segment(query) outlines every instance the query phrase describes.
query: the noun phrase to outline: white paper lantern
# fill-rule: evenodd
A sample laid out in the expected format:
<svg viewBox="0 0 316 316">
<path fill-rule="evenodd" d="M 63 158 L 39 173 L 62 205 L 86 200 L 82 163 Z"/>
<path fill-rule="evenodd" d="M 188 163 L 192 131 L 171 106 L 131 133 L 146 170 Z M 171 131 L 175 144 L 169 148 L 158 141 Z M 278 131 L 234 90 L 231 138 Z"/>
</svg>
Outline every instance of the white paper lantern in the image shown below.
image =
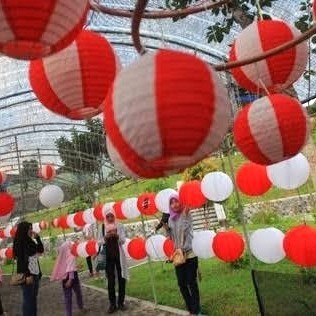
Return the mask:
<svg viewBox="0 0 316 316">
<path fill-rule="evenodd" d="M 128 249 L 128 245 L 130 241 L 129 237 L 128 239 L 127 237 L 125 240 L 125 243 L 122 245 L 123 251 L 127 259 L 131 259 L 131 258 L 127 249 Z"/>
<path fill-rule="evenodd" d="M 201 189 L 203 194 L 210 200 L 216 202 L 220 202 L 225 200 L 232 194 L 233 190 L 233 185 L 232 181 L 228 175 L 222 172 L 212 172 L 205 175 L 201 182 Z"/>
<path fill-rule="evenodd" d="M 32 227 L 33 233 L 34 231 L 37 235 L 38 234 L 42 231 L 41 230 L 39 223 L 37 222 L 38 223 L 34 223 L 33 222 Z"/>
<path fill-rule="evenodd" d="M 105 203 L 103 206 L 102 210 L 104 218 L 105 218 L 107 213 L 110 211 L 114 212 L 113 208 L 113 204 L 114 206 L 115 202 L 107 202 L 109 203 Z"/>
<path fill-rule="evenodd" d="M 192 249 L 195 254 L 199 257 L 205 259 L 210 258 L 215 256 L 212 246 L 213 240 L 216 234 L 214 231 L 206 230 L 204 231 L 194 232 L 192 243 Z"/>
<path fill-rule="evenodd" d="M 275 228 L 269 227 L 271 228 L 259 229 L 252 233 L 250 237 L 250 249 L 253 255 L 259 260 L 265 263 L 270 264 L 276 263 L 280 261 L 285 257 L 285 253 L 283 247 L 283 242 L 284 236 L 283 232 Z"/>
<path fill-rule="evenodd" d="M 158 210 L 164 213 L 169 213 L 169 200 L 171 195 L 178 195 L 177 191 L 173 190 L 175 189 L 168 188 L 163 190 L 159 191 L 155 198 L 155 203 Z"/>
<path fill-rule="evenodd" d="M 83 213 L 83 217 L 84 221 L 88 224 L 92 224 L 96 222 L 96 220 L 93 214 L 94 209 L 92 208 L 90 208 L 86 210 Z"/>
<path fill-rule="evenodd" d="M 5 257 L 5 253 L 7 249 L 8 248 L 3 248 L 1 249 L 0 250 L 0 258 L 4 259 L 6 256 Z"/>
<path fill-rule="evenodd" d="M 86 258 L 87 256 L 88 258 L 88 252 L 87 254 L 86 248 L 87 242 L 82 242 L 77 246 L 77 250 L 78 256 Z"/>
<path fill-rule="evenodd" d="M 290 190 L 295 189 L 303 185 L 308 180 L 310 173 L 310 166 L 306 158 L 303 154 L 299 153 L 299 154 L 287 160 L 268 166 L 267 167 L 267 173 L 270 180 L 273 184 L 278 187 L 283 189 Z"/>
<path fill-rule="evenodd" d="M 12 225 L 8 225 L 8 227 L 7 225 L 3 231 L 4 235 L 4 236 L 8 238 L 12 236 L 11 235 L 10 233 L 12 229 Z"/>
<path fill-rule="evenodd" d="M 127 218 L 135 218 L 140 216 L 141 214 L 137 206 L 137 198 L 133 197 L 134 198 L 128 198 L 122 202 L 121 208 L 123 215 Z"/>
<path fill-rule="evenodd" d="M 74 218 L 76 214 L 75 213 L 73 214 L 69 214 L 67 217 L 67 221 L 66 221 L 68 226 L 72 228 L 76 228 L 77 226 L 74 222 Z"/>
<path fill-rule="evenodd" d="M 57 207 L 63 202 L 64 198 L 64 193 L 60 187 L 55 185 L 46 185 L 46 186 L 42 188 L 39 194 L 39 197 L 41 204 L 48 208 Z"/>
<path fill-rule="evenodd" d="M 163 248 L 166 237 L 162 235 L 153 235 L 146 240 L 145 248 L 148 255 L 151 259 L 156 260 L 165 260 L 166 258 L 165 253 Z"/>
</svg>

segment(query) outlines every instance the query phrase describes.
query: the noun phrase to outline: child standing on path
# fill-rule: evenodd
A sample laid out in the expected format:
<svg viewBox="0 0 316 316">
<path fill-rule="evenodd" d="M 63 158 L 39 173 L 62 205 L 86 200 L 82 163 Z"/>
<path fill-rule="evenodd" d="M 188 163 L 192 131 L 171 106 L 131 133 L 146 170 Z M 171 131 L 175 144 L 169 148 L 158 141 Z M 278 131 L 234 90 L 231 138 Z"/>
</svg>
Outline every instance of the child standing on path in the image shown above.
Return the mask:
<svg viewBox="0 0 316 316">
<path fill-rule="evenodd" d="M 59 247 L 58 252 L 58 256 L 56 260 L 52 275 L 50 280 L 60 281 L 61 279 L 64 293 L 65 304 L 66 308 L 66 316 L 72 316 L 72 291 L 74 291 L 76 296 L 78 308 L 84 313 L 86 311 L 83 306 L 83 302 L 81 288 L 76 265 L 75 258 L 71 253 L 71 248 L 72 244 L 70 241 L 66 241 Z"/>
</svg>

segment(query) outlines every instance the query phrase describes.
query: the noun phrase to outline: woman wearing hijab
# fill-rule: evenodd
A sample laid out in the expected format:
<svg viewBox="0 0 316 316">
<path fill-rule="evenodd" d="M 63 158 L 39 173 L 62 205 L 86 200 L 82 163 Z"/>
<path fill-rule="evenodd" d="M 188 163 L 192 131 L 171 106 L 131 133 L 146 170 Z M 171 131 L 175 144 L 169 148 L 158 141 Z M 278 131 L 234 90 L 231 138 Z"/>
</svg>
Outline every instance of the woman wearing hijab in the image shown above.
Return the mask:
<svg viewBox="0 0 316 316">
<path fill-rule="evenodd" d="M 26 277 L 26 282 L 21 285 L 23 295 L 22 316 L 37 316 L 37 300 L 39 285 L 39 281 L 41 277 L 41 272 L 38 259 L 38 254 L 42 254 L 44 251 L 43 245 L 39 236 L 32 231 L 32 224 L 28 222 L 24 221 L 18 224 L 16 233 L 13 244 L 13 248 L 14 256 L 17 261 L 17 273 L 23 273 Z"/>
<path fill-rule="evenodd" d="M 179 288 L 185 302 L 187 309 L 190 313 L 190 315 L 198 315 L 200 312 L 200 297 L 197 279 L 198 263 L 198 259 L 194 254 L 192 250 L 193 229 L 192 218 L 187 209 L 186 210 L 180 202 L 178 195 L 173 194 L 169 199 L 170 216 L 168 223 L 170 235 L 175 244 L 176 249 L 181 249 L 184 255 L 185 262 L 175 267 L 176 274 Z"/>
<path fill-rule="evenodd" d="M 114 313 L 117 309 L 122 310 L 126 310 L 125 303 L 125 291 L 126 281 L 128 278 L 128 272 L 126 258 L 125 254 L 123 250 L 122 246 L 125 242 L 125 233 L 124 226 L 121 224 L 116 222 L 115 214 L 110 210 L 106 214 L 104 229 L 104 238 L 106 250 L 106 273 L 108 281 L 108 292 L 110 304 L 109 308 L 108 313 Z M 115 284 L 115 275 L 117 275 L 118 283 L 118 300 L 116 303 Z"/>
</svg>

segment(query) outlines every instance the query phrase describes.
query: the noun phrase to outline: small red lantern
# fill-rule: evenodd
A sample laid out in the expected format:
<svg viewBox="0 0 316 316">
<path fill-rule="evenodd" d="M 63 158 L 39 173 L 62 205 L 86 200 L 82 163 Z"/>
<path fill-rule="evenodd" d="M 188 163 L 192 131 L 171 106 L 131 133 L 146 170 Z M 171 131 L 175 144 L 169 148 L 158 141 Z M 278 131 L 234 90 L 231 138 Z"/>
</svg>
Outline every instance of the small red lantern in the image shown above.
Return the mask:
<svg viewBox="0 0 316 316">
<path fill-rule="evenodd" d="M 276 55 L 254 63 L 232 69 L 232 73 L 235 79 L 240 86 L 248 90 L 256 93 L 260 92 L 265 94 L 265 88 L 271 93 L 281 92 L 288 87 L 302 75 L 306 68 L 308 57 L 308 47 L 307 42 L 303 42 Z M 242 31 L 237 37 L 231 49 L 229 60 L 231 61 L 242 60 L 263 53 L 294 39 L 301 34 L 295 27 L 290 25 L 283 21 L 277 20 L 263 20 L 254 22 Z"/>
<path fill-rule="evenodd" d="M 215 254 L 218 258 L 226 262 L 234 262 L 242 256 L 245 246 L 244 241 L 241 235 L 234 231 L 226 231 L 224 232 L 218 232 L 214 238 L 212 247 Z"/>
<path fill-rule="evenodd" d="M 197 180 L 193 180 L 182 184 L 179 190 L 179 199 L 182 204 L 186 206 L 194 208 L 195 207 L 199 207 L 203 206 L 206 202 L 207 201 L 206 197 L 202 194 L 201 187 L 201 182 Z"/>
<path fill-rule="evenodd" d="M 6 237 L 3 229 L 0 229 L 0 237 L 1 239 L 5 239 Z"/>
<path fill-rule="evenodd" d="M 6 249 L 5 254 L 6 258 L 10 260 L 13 259 L 13 248 L 10 247 Z"/>
<path fill-rule="evenodd" d="M 145 247 L 145 240 L 142 238 L 135 238 L 131 240 L 128 245 L 127 248 L 128 253 L 132 259 L 139 260 L 144 259 L 147 255 Z"/>
<path fill-rule="evenodd" d="M 0 185 L 4 184 L 6 181 L 7 177 L 5 172 L 1 171 L 0 172 Z"/>
<path fill-rule="evenodd" d="M 277 94 L 261 98 L 246 106 L 239 112 L 236 118 L 233 129 L 235 143 L 238 148 L 247 158 L 253 162 L 264 165 L 273 164 L 283 160 L 289 159 L 299 153 L 307 141 L 310 133 L 309 119 L 306 111 L 298 100 L 285 95 Z"/>
<path fill-rule="evenodd" d="M 115 215 L 116 218 L 120 220 L 128 219 L 127 218 L 127 216 L 126 218 L 122 211 L 122 205 L 123 201 L 118 201 L 114 203 L 113 208 Z"/>
<path fill-rule="evenodd" d="M 69 228 L 67 221 L 67 217 L 69 216 L 66 215 L 62 215 L 64 216 L 60 216 L 58 220 L 58 227 L 63 228 L 61 229 L 65 229 Z"/>
<path fill-rule="evenodd" d="M 0 217 L 3 217 L 9 215 L 13 210 L 15 205 L 15 201 L 13 197 L 9 194 L 4 192 L 2 193 L 0 193 Z"/>
<path fill-rule="evenodd" d="M 252 196 L 259 196 L 265 193 L 271 188 L 272 184 L 267 175 L 267 170 L 266 166 L 260 165 L 250 162 L 241 166 L 237 171 L 236 178 L 236 182 L 237 186 L 241 192 L 247 195 Z"/>
<path fill-rule="evenodd" d="M 156 194 L 154 193 L 142 193 L 138 198 L 137 203 L 137 207 L 140 212 L 144 215 L 150 216 L 153 215 L 158 212 L 155 202 L 155 198 Z"/>
<path fill-rule="evenodd" d="M 305 267 L 309 267 L 316 266 L 316 229 L 307 225 L 299 225 L 289 230 L 285 235 L 283 242 L 283 247 L 287 257 L 292 261 L 297 264 Z"/>
<path fill-rule="evenodd" d="M 78 227 L 82 227 L 86 225 L 87 224 L 85 220 L 84 219 L 84 211 L 80 211 L 76 212 L 76 213 L 74 217 L 74 224 L 78 226 Z"/>
<path fill-rule="evenodd" d="M 163 249 L 165 254 L 169 259 L 172 256 L 175 250 L 175 245 L 173 241 L 174 240 L 168 239 L 166 239 L 163 245 Z"/>
<path fill-rule="evenodd" d="M 104 221 L 105 217 L 104 219 L 104 212 L 103 208 L 104 206 L 103 204 L 99 204 L 94 208 L 93 215 L 97 221 Z"/>
<path fill-rule="evenodd" d="M 88 119 L 101 113 L 103 109 L 103 103 L 106 97 L 108 90 L 114 79 L 119 69 L 118 60 L 111 45 L 105 38 L 98 34 L 90 31 L 82 31 L 75 41 L 70 46 L 58 53 L 40 60 L 31 61 L 29 74 L 30 82 L 34 92 L 42 104 L 47 108 L 53 112 L 71 119 L 77 120 Z"/>
<path fill-rule="evenodd" d="M 96 240 L 89 240 L 88 242 L 87 240 L 86 247 L 86 251 L 89 256 L 93 256 L 97 254 L 98 250 L 98 244 Z"/>
<path fill-rule="evenodd" d="M 76 257 L 78 256 L 77 248 L 79 244 L 80 243 L 75 243 L 71 245 L 71 250 L 70 250 L 72 255 Z"/>
<path fill-rule="evenodd" d="M 54 179 L 56 175 L 56 171 L 54 167 L 55 166 L 49 165 L 45 165 L 40 169 L 39 176 L 42 178 L 46 180 L 50 180 Z"/>
<path fill-rule="evenodd" d="M 0 51 L 5 54 L 11 57 L 21 59 L 35 59 L 43 57 L 56 52 L 69 45 L 76 37 L 84 25 L 89 7 L 89 0 L 55 0 L 35 1 L 23 0 L 13 1 L 1 1 L 0 11 L 2 30 L 0 41 Z"/>
</svg>

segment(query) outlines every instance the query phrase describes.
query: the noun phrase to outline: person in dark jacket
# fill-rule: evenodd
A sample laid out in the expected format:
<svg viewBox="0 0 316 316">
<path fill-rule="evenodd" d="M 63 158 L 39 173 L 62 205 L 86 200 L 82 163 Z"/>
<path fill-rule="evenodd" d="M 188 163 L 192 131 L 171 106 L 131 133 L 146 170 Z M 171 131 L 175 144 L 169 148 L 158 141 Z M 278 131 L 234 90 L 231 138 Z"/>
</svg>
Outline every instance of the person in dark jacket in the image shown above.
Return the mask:
<svg viewBox="0 0 316 316">
<path fill-rule="evenodd" d="M 31 223 L 24 221 L 18 224 L 16 233 L 13 244 L 13 248 L 14 256 L 17 262 L 17 273 L 23 273 L 26 277 L 27 282 L 21 285 L 23 297 L 22 312 L 22 316 L 37 316 L 37 300 L 39 285 L 39 281 L 42 276 L 38 259 L 38 254 L 44 253 L 44 248 L 39 236 L 33 232 Z"/>
</svg>

